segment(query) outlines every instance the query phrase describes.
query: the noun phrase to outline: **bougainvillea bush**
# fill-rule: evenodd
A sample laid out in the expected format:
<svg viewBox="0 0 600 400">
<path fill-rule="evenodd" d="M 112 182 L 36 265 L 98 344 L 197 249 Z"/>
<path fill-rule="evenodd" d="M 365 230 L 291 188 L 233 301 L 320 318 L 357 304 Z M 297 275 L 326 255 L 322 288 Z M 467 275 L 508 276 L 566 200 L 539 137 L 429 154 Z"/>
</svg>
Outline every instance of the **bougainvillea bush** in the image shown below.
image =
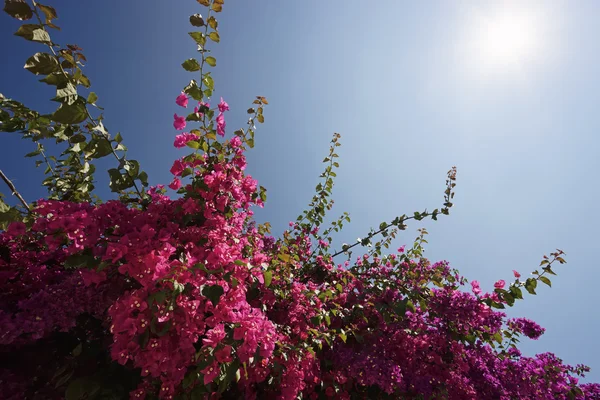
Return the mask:
<svg viewBox="0 0 600 400">
<path fill-rule="evenodd" d="M 457 170 L 449 170 L 441 208 L 398 217 L 337 252 L 329 247 L 334 233 L 341 231 L 349 216 L 328 220 L 340 135 L 334 135 L 321 180 L 308 207 L 279 238 L 270 237 L 270 225 L 254 223 L 252 207 L 263 207 L 267 192 L 246 172 L 245 152 L 254 146 L 255 122 L 262 123 L 267 99 L 257 96 L 249 110 L 248 127 L 235 131 L 226 126 L 227 102 L 214 96 L 214 81 L 208 69 L 217 65 L 207 46 L 220 40 L 216 15 L 222 11 L 224 0 L 197 0 L 203 11 L 189 18 L 198 54 L 181 65 L 197 77 L 173 96 L 175 145 L 183 155 L 172 164 L 173 179 L 168 186 L 178 194 L 172 199 L 163 185 L 151 187 L 137 160 L 129 160 L 120 134 L 111 136 L 104 126 L 102 110 L 82 68 L 87 59 L 77 45 L 56 45 L 49 36 L 58 14 L 53 7 L 23 0 L 6 0 L 4 11 L 23 22 L 15 34 L 46 48 L 27 59 L 24 67 L 56 90 L 57 111 L 43 115 L 0 94 L 0 131 L 17 132 L 32 142 L 31 158 L 45 170 L 48 198 L 28 204 L 4 173 L 0 175 L 21 204 L 12 207 L 0 201 L 0 394 L 5 399 L 308 399 L 588 399 L 600 397 L 600 385 L 577 382 L 590 368 L 566 365 L 551 352 L 525 358 L 516 346 L 522 338 L 537 339 L 545 330 L 528 318 L 508 318 L 501 310 L 535 291 L 538 283 L 550 284 L 554 263 L 565 263 L 560 249 L 543 259 L 539 269 L 526 279 L 514 270 L 510 283 L 499 279 L 492 292 L 483 292 L 476 281 L 469 282 L 445 262 L 431 262 L 422 256 L 426 232 L 422 229 L 413 246 L 384 255 L 398 231 L 406 229 L 408 222 L 450 214 Z M 104 202 L 94 195 L 95 161 L 104 157 L 115 157 L 114 166 L 108 172 L 115 199 Z M 63 153 L 50 154 L 62 145 Z"/>
</svg>

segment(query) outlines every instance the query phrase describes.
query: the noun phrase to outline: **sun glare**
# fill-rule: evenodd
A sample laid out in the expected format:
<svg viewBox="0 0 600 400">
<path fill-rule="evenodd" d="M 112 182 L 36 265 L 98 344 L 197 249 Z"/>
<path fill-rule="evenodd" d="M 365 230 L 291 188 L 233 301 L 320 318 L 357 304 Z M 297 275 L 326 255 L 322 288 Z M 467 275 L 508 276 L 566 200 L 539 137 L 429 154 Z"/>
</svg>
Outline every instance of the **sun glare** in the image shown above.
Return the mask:
<svg viewBox="0 0 600 400">
<path fill-rule="evenodd" d="M 535 51 L 535 41 L 532 27 L 529 21 L 523 18 L 519 18 L 508 16 L 504 16 L 495 20 L 489 20 L 482 29 L 479 48 L 483 60 L 495 64 L 514 64 L 526 61 L 526 57 Z"/>
<path fill-rule="evenodd" d="M 485 75 L 503 73 L 521 72 L 541 56 L 543 44 L 544 44 L 542 35 L 544 20 L 538 10 L 527 9 L 519 3 L 515 3 L 511 6 L 506 3 L 500 3 L 503 5 L 490 9 L 479 9 L 472 12 L 464 28 L 465 42 L 469 54 L 464 61 L 468 61 L 473 69 Z"/>
</svg>

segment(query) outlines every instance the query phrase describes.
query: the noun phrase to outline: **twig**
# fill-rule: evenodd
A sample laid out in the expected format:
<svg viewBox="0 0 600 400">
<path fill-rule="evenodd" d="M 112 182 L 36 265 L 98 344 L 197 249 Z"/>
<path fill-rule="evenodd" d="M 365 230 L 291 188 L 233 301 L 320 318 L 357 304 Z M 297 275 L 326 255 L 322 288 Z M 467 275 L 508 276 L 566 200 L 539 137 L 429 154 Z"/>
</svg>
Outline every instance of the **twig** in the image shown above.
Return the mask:
<svg viewBox="0 0 600 400">
<path fill-rule="evenodd" d="M 10 179 L 0 170 L 0 178 L 5 182 L 12 192 L 12 194 L 16 196 L 27 210 L 29 214 L 31 212 L 30 208 L 28 204 L 16 189 L 14 185 Z"/>
</svg>

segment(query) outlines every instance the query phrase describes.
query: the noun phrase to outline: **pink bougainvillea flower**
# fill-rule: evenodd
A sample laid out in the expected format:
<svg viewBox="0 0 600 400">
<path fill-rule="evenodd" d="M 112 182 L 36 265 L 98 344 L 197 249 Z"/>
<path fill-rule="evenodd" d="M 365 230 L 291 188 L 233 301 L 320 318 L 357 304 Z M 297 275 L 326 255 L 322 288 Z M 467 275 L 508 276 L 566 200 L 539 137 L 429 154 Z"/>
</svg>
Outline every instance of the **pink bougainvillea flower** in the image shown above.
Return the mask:
<svg viewBox="0 0 600 400">
<path fill-rule="evenodd" d="M 221 135 L 219 136 L 224 136 L 225 132 L 226 123 L 224 118 L 224 114 L 221 112 L 217 117 L 216 119 L 217 123 L 217 134 Z"/>
<path fill-rule="evenodd" d="M 232 361 L 232 358 L 231 353 L 232 347 L 228 345 L 223 348 L 215 352 L 215 358 L 216 358 L 218 362 L 223 363 Z"/>
<path fill-rule="evenodd" d="M 171 173 L 176 176 L 180 176 L 183 171 L 185 168 L 185 164 L 180 160 L 175 160 L 171 169 L 170 170 Z"/>
<path fill-rule="evenodd" d="M 102 271 L 98 272 L 88 269 L 83 268 L 78 270 L 83 280 L 85 286 L 89 286 L 93 284 L 97 284 L 101 283 L 106 280 L 106 272 Z"/>
<path fill-rule="evenodd" d="M 218 324 L 212 329 L 207 332 L 205 338 L 202 339 L 202 341 L 205 346 L 209 346 L 214 348 L 218 346 L 218 345 L 225 337 L 225 332 L 223 324 Z"/>
<path fill-rule="evenodd" d="M 513 270 L 513 275 L 514 273 L 515 278 L 520 278 L 521 276 L 521 274 L 515 270 Z"/>
<path fill-rule="evenodd" d="M 240 147 L 242 143 L 241 139 L 237 136 L 233 137 L 230 142 L 231 147 L 236 148 Z"/>
<path fill-rule="evenodd" d="M 177 104 L 182 107 L 187 107 L 188 102 L 188 98 L 186 94 L 184 92 L 180 92 L 182 93 L 176 98 L 176 104 Z"/>
<path fill-rule="evenodd" d="M 218 103 L 218 108 L 221 113 L 225 112 L 230 110 L 229 105 L 224 101 L 222 97 L 221 98 L 219 105 Z"/>
<path fill-rule="evenodd" d="M 400 253 L 404 253 L 405 249 L 405 246 L 404 245 L 399 248 L 396 250 Z"/>
<path fill-rule="evenodd" d="M 174 121 L 173 125 L 177 130 L 181 130 L 185 129 L 186 125 L 185 117 L 174 114 Z"/>
<path fill-rule="evenodd" d="M 215 377 L 219 374 L 220 370 L 216 362 L 213 362 L 213 363 L 201 371 L 201 372 L 204 376 L 203 380 L 205 385 L 206 385 L 213 381 Z"/>
<path fill-rule="evenodd" d="M 503 289 L 505 286 L 505 281 L 503 280 L 498 280 L 494 285 L 495 288 L 499 289 Z"/>
<path fill-rule="evenodd" d="M 170 188 L 174 190 L 178 190 L 181 186 L 182 185 L 180 179 L 178 178 L 174 178 L 172 182 L 169 185 Z"/>
<path fill-rule="evenodd" d="M 479 282 L 475 280 L 471 282 L 472 290 L 472 292 L 476 295 L 482 294 L 480 293 L 483 291 L 481 291 Z"/>
<path fill-rule="evenodd" d="M 183 133 L 176 136 L 175 139 L 174 143 L 174 147 L 178 148 L 182 148 L 186 146 L 187 142 L 197 139 L 197 138 L 198 137 L 193 134 L 189 133 Z"/>
<path fill-rule="evenodd" d="M 26 226 L 24 223 L 20 222 L 12 222 L 8 227 L 7 231 L 9 235 L 16 236 L 20 236 L 26 233 Z"/>
</svg>

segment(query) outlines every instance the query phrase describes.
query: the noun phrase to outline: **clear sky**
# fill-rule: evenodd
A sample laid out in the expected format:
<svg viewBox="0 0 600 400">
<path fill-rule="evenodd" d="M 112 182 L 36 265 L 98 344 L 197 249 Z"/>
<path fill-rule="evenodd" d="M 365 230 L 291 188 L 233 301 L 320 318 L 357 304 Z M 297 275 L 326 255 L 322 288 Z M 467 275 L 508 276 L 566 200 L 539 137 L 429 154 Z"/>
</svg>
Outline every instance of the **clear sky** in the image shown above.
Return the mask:
<svg viewBox="0 0 600 400">
<path fill-rule="evenodd" d="M 249 171 L 268 191 L 267 206 L 256 214 L 260 221 L 269 220 L 279 234 L 310 200 L 333 132 L 342 133 L 341 164 L 336 183 L 334 215 L 349 211 L 353 221 L 335 243 L 351 242 L 394 216 L 441 206 L 446 171 L 455 164 L 458 168 L 457 193 L 451 215 L 434 222 L 411 223 L 396 244 L 411 244 L 421 226 L 430 230 L 426 255 L 434 261 L 446 259 L 470 280 L 477 279 L 487 291 L 497 279 L 511 280 L 513 268 L 526 275 L 537 268 L 542 256 L 558 247 L 566 252 L 568 264 L 557 267 L 552 288 L 539 287 L 538 294 L 517 302 L 508 314 L 532 318 L 548 330 L 540 340 L 522 342 L 525 354 L 552 351 L 569 363 L 585 363 L 593 368 L 588 380 L 600 382 L 599 256 L 598 172 L 600 168 L 600 73 L 600 1 L 499 2 L 467 1 L 406 2 L 402 1 L 228 1 L 220 18 L 221 44 L 214 46 L 216 94 L 229 102 L 228 134 L 245 124 L 245 111 L 256 94 L 269 98 L 265 124 L 259 126 L 255 149 L 249 154 Z M 195 56 L 195 45 L 188 36 L 188 16 L 202 10 L 194 1 L 154 1 L 55 2 L 62 32 L 51 32 L 56 43 L 78 43 L 89 61 L 85 69 L 105 111 L 105 124 L 111 133 L 121 132 L 133 158 L 138 159 L 150 176 L 150 184 L 169 183 L 172 160 L 184 154 L 172 147 L 174 98 L 193 75 L 180 68 L 181 61 Z M 2 14 L 0 32 L 3 54 L 0 66 L 0 93 L 43 111 L 52 111 L 52 90 L 22 68 L 27 57 L 44 47 L 11 35 L 20 23 Z M 45 196 L 40 186 L 42 171 L 21 156 L 34 148 L 15 134 L 1 134 L 0 166 L 29 201 Z M 99 194 L 109 195 L 103 168 L 98 167 Z"/>
</svg>

